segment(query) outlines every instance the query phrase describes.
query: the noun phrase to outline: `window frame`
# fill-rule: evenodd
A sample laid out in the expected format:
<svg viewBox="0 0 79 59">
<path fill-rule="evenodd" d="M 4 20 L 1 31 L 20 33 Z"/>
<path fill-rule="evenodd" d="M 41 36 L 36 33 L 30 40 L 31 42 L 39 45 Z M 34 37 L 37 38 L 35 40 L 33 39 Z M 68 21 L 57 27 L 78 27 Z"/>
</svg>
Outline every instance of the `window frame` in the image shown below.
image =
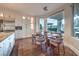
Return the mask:
<svg viewBox="0 0 79 59">
<path fill-rule="evenodd" d="M 78 3 L 73 3 L 72 6 L 72 33 L 71 33 L 73 37 L 78 38 L 79 38 L 79 37 L 75 35 L 75 28 L 74 23 L 75 25 L 74 21 L 75 23 L 74 19 L 75 15 L 74 11 L 75 11 L 74 7 L 75 6 L 73 5 Z"/>
</svg>

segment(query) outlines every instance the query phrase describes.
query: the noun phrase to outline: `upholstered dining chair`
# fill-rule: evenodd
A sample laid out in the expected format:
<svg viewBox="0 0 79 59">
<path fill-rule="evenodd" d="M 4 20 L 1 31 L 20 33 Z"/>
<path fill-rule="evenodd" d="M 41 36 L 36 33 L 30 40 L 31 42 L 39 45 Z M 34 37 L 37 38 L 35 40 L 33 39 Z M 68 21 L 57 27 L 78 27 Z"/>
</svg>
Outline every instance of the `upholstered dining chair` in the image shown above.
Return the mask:
<svg viewBox="0 0 79 59">
<path fill-rule="evenodd" d="M 36 40 L 35 43 L 38 47 L 39 45 L 41 49 L 41 52 L 45 51 L 46 47 L 45 49 L 45 44 L 46 42 L 43 36 L 44 35 L 38 35 L 40 36 L 36 36 Z"/>
<path fill-rule="evenodd" d="M 32 44 L 35 44 L 35 40 L 36 40 L 35 34 L 32 34 Z"/>
</svg>

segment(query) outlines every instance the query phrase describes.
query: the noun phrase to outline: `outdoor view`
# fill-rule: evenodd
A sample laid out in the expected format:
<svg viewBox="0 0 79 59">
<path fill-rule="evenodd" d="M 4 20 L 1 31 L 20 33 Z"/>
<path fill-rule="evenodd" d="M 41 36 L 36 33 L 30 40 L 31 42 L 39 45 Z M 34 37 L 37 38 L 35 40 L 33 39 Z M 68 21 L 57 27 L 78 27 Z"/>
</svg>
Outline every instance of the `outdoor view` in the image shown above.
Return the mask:
<svg viewBox="0 0 79 59">
<path fill-rule="evenodd" d="M 74 6 L 73 10 L 74 8 L 74 19 L 73 24 L 74 22 L 74 28 L 73 26 L 74 30 L 74 36 L 79 38 L 79 4 L 74 4 L 73 8 Z"/>
<path fill-rule="evenodd" d="M 59 13 L 55 15 L 48 17 L 47 22 L 47 29 L 49 33 L 55 33 L 53 32 L 58 33 L 64 33 L 64 24 L 63 13 L 61 13 L 63 12 Z"/>
</svg>

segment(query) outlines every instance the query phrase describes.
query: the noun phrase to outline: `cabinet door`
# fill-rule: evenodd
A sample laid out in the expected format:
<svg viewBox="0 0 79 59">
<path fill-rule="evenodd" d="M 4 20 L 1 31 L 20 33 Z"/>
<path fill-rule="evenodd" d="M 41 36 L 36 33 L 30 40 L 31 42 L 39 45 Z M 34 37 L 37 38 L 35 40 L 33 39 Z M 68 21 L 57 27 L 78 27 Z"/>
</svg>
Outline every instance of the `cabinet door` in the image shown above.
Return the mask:
<svg viewBox="0 0 79 59">
<path fill-rule="evenodd" d="M 15 43 L 14 39 L 15 37 L 13 33 L 12 35 L 11 35 L 7 38 L 5 39 L 4 44 L 4 56 L 8 56 L 11 52 L 14 45 L 14 41 Z"/>
<path fill-rule="evenodd" d="M 7 52 L 8 57 L 9 56 L 11 52 L 11 43 L 10 41 L 9 46 Z"/>
<path fill-rule="evenodd" d="M 13 48 L 15 41 L 15 34 L 13 33 L 10 37 L 11 48 L 12 46 Z"/>
<path fill-rule="evenodd" d="M 1 42 L 0 45 L 0 56 L 3 56 L 3 42 Z"/>
<path fill-rule="evenodd" d="M 10 35 L 9 38 L 10 43 L 12 40 L 13 42 L 14 37 L 13 39 L 13 35 Z"/>
<path fill-rule="evenodd" d="M 7 56 L 8 51 L 7 53 L 9 46 L 9 38 L 8 38 L 4 40 L 3 45 L 3 49 L 4 47 L 3 51 L 3 55 L 6 56 Z"/>
<path fill-rule="evenodd" d="M 12 50 L 15 43 L 15 35 L 13 34 L 8 38 L 10 39 L 9 42 L 10 42 L 9 47 L 9 51 L 8 49 L 9 53 L 10 54 Z"/>
</svg>

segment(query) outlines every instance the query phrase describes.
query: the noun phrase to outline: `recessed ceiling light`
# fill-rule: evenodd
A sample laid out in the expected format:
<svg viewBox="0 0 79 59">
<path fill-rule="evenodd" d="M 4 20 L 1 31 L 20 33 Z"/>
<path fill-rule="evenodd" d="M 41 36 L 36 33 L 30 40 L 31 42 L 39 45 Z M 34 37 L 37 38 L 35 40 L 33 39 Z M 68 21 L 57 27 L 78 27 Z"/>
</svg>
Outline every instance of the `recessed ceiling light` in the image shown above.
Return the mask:
<svg viewBox="0 0 79 59">
<path fill-rule="evenodd" d="M 27 18 L 23 16 L 22 19 L 23 19 Z"/>
<path fill-rule="evenodd" d="M 1 13 L 0 16 L 3 17 L 3 13 Z"/>
</svg>

